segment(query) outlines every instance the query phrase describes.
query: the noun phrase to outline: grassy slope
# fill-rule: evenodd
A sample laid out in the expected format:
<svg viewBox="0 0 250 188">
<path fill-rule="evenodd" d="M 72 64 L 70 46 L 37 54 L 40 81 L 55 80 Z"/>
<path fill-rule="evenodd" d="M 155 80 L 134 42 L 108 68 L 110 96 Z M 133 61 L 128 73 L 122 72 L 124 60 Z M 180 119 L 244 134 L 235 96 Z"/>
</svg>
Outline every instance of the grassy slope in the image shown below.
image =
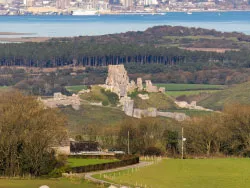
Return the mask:
<svg viewBox="0 0 250 188">
<path fill-rule="evenodd" d="M 250 187 L 250 180 L 249 176 L 250 172 L 250 159 L 189 159 L 185 160 L 173 159 L 168 159 L 156 164 L 143 168 L 138 171 L 131 173 L 127 172 L 115 177 L 116 178 L 112 181 L 136 185 L 136 181 L 139 185 L 143 184 L 143 186 L 147 185 L 147 187 L 168 188 L 168 187 L 175 188 L 231 188 L 246 188 Z"/>
<path fill-rule="evenodd" d="M 135 108 L 137 108 L 146 109 L 150 107 L 154 107 L 160 110 L 175 109 L 177 108 L 175 104 L 173 99 L 164 94 L 160 93 L 149 93 L 149 99 L 147 100 L 143 100 L 137 96 L 135 99 Z"/>
<path fill-rule="evenodd" d="M 93 102 L 99 102 L 108 101 L 108 97 L 101 92 L 101 88 L 102 89 L 100 86 L 94 86 L 91 88 L 91 92 L 89 93 L 88 93 L 81 95 L 81 98 L 88 101 Z"/>
<path fill-rule="evenodd" d="M 118 160 L 106 159 L 87 159 L 69 158 L 68 161 L 68 165 L 71 167 L 84 166 L 96 164 L 101 164 L 105 163 L 114 162 Z"/>
<path fill-rule="evenodd" d="M 83 104 L 80 109 L 80 110 L 76 111 L 70 107 L 63 108 L 60 110 L 65 113 L 69 120 L 69 128 L 71 132 L 79 133 L 83 134 L 82 129 L 84 127 L 88 125 L 93 125 L 101 127 L 108 126 L 114 126 L 116 125 L 123 120 L 129 117 L 124 114 L 124 112 L 119 109 L 107 107 L 93 106 L 85 104 Z"/>
<path fill-rule="evenodd" d="M 198 103 L 200 105 L 208 108 L 217 109 L 222 109 L 225 104 L 230 103 L 235 103 L 250 104 L 250 82 L 245 82 L 247 83 L 240 84 L 224 90 L 219 92 L 217 92 L 212 95 L 206 99 Z"/>
<path fill-rule="evenodd" d="M 74 180 L 74 181 L 61 178 L 62 179 L 41 179 L 23 180 L 5 179 L 0 179 L 0 188 L 38 188 L 43 185 L 47 185 L 51 188 L 67 188 L 71 187 L 78 188 L 95 188 L 99 186 L 85 182 L 81 180 Z"/>
</svg>

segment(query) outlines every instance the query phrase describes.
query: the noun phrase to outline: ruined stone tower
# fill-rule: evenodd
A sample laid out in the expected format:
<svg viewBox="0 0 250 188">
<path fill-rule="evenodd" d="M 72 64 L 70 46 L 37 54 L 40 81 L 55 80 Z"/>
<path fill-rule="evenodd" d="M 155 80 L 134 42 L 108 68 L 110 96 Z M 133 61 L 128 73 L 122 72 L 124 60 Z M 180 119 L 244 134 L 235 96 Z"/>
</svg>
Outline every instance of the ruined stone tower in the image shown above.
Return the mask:
<svg viewBox="0 0 250 188">
<path fill-rule="evenodd" d="M 121 65 L 109 65 L 108 70 L 108 76 L 106 80 L 106 84 L 108 88 L 109 89 L 113 92 L 117 94 L 120 98 L 121 97 L 127 96 L 127 94 L 129 83 L 129 78 L 123 64 Z"/>
</svg>

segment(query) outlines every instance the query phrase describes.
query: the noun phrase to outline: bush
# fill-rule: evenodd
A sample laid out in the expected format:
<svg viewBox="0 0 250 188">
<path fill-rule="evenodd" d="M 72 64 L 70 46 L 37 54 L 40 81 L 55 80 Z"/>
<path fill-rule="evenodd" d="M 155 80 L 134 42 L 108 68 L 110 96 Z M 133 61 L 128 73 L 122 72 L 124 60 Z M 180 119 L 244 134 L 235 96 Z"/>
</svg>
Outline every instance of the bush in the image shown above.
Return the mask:
<svg viewBox="0 0 250 188">
<path fill-rule="evenodd" d="M 130 97 L 133 99 L 137 97 L 139 93 L 140 94 L 148 94 L 148 92 L 143 90 L 144 91 L 138 91 L 136 88 L 136 90 L 129 94 L 129 98 Z"/>
<path fill-rule="evenodd" d="M 153 156 L 158 156 L 162 155 L 162 153 L 161 149 L 160 149 L 156 147 L 149 147 L 145 150 L 144 155 Z"/>
<path fill-rule="evenodd" d="M 108 104 L 106 105 L 102 104 L 105 106 L 106 106 L 110 103 L 110 104 L 115 106 L 119 102 L 119 98 L 117 94 L 108 90 L 106 90 L 102 88 L 101 91 L 101 93 L 107 96 L 108 100 L 108 101 L 103 101 L 103 103 L 105 102 L 105 104 Z"/>
<path fill-rule="evenodd" d="M 48 174 L 49 178 L 57 178 L 62 177 L 62 173 L 66 173 L 64 172 L 68 171 L 69 167 L 67 166 L 63 166 L 65 167 L 56 168 Z"/>
<path fill-rule="evenodd" d="M 102 101 L 102 105 L 104 106 L 108 106 L 109 104 L 109 102 L 105 100 L 106 101 Z"/>
</svg>

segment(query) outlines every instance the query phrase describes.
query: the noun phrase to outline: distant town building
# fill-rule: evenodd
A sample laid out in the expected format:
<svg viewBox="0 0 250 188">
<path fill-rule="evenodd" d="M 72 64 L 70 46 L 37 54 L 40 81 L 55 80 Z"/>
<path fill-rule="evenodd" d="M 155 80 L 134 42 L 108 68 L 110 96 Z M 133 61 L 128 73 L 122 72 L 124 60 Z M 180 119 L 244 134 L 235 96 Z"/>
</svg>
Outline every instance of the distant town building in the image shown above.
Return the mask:
<svg viewBox="0 0 250 188">
<path fill-rule="evenodd" d="M 33 0 L 23 0 L 23 4 L 27 7 L 32 7 L 33 5 Z"/>
<path fill-rule="evenodd" d="M 65 9 L 70 6 L 70 0 L 56 0 L 56 8 L 61 9 Z"/>
<path fill-rule="evenodd" d="M 133 5 L 133 0 L 124 0 L 123 3 L 124 6 L 127 7 L 132 7 Z"/>
<path fill-rule="evenodd" d="M 120 0 L 109 0 L 109 4 L 116 5 L 120 4 Z"/>
</svg>

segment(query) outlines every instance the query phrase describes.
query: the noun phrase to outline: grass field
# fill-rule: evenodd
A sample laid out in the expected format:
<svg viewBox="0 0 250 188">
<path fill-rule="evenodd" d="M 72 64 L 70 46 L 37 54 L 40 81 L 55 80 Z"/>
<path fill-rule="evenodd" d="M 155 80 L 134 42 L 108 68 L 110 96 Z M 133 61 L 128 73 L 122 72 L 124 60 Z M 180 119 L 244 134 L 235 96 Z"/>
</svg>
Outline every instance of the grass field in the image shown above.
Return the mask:
<svg viewBox="0 0 250 188">
<path fill-rule="evenodd" d="M 221 90 L 191 90 L 189 91 L 167 91 L 167 93 L 168 95 L 173 97 L 177 97 L 185 95 L 187 96 L 194 95 L 198 95 L 202 93 L 210 93 L 208 94 L 213 93 L 220 91 Z"/>
<path fill-rule="evenodd" d="M 85 85 L 77 85 L 73 86 L 67 86 L 65 87 L 68 91 L 73 93 L 77 93 L 83 89 L 87 89 L 87 86 Z"/>
<path fill-rule="evenodd" d="M 136 171 L 127 170 L 116 174 L 112 181 L 123 184 L 130 185 L 143 185 L 143 187 L 162 188 L 250 188 L 250 159 L 231 159 L 188 159 L 184 160 L 176 159 L 166 159 L 157 164 L 142 168 Z M 114 175 L 114 173 L 109 173 L 108 176 Z"/>
<path fill-rule="evenodd" d="M 68 165 L 71 167 L 84 166 L 97 164 L 101 164 L 106 163 L 118 161 L 115 159 L 111 160 L 113 159 L 83 159 L 73 158 L 69 158 L 68 161 Z"/>
<path fill-rule="evenodd" d="M 70 188 L 68 187 L 77 188 L 97 188 L 97 185 L 96 185 L 86 182 L 82 180 L 70 180 L 62 178 L 58 179 L 39 179 L 25 180 L 7 179 L 0 179 L 0 188 L 38 188 L 43 185 L 47 185 L 51 188 Z"/>
<path fill-rule="evenodd" d="M 0 86 L 0 92 L 5 91 L 7 91 L 11 89 L 11 87 L 5 86 Z"/>
<path fill-rule="evenodd" d="M 154 84 L 157 85 L 159 87 L 165 87 L 166 89 L 166 91 L 182 91 L 199 90 L 220 90 L 225 88 L 227 86 L 222 85 L 218 85 L 202 84 Z"/>
</svg>

